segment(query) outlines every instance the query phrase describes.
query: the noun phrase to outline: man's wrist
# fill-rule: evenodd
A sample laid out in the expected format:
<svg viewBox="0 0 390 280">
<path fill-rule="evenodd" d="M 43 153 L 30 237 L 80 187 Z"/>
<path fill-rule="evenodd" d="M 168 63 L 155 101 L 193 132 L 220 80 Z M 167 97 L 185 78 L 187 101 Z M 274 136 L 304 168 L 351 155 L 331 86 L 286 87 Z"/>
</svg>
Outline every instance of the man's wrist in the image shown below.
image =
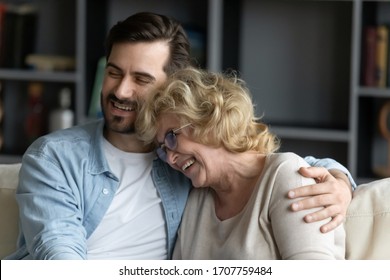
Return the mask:
<svg viewBox="0 0 390 280">
<path fill-rule="evenodd" d="M 357 186 L 348 169 L 341 164 L 334 160 L 330 158 L 328 158 L 318 159 L 311 156 L 306 156 L 304 159 L 312 166 L 324 167 L 325 168 L 329 170 L 327 171 L 333 170 L 337 170 L 341 172 L 348 177 L 349 185 L 350 185 L 352 190 L 355 190 Z"/>
<path fill-rule="evenodd" d="M 346 187 L 352 192 L 352 191 L 354 188 L 348 176 L 348 175 L 337 169 L 332 169 L 328 170 L 336 179 L 341 181 L 344 182 Z"/>
</svg>

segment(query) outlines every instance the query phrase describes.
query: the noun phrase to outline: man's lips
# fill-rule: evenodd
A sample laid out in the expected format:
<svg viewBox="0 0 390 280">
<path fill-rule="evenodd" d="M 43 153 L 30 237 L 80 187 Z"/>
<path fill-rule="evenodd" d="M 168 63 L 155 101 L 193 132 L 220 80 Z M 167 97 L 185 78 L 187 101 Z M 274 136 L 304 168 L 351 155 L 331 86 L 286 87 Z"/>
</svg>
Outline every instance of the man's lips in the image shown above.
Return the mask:
<svg viewBox="0 0 390 280">
<path fill-rule="evenodd" d="M 112 104 L 114 108 L 124 111 L 129 111 L 127 112 L 136 111 L 137 107 L 137 103 L 135 102 L 127 103 L 123 103 L 115 101 L 111 101 Z"/>
</svg>

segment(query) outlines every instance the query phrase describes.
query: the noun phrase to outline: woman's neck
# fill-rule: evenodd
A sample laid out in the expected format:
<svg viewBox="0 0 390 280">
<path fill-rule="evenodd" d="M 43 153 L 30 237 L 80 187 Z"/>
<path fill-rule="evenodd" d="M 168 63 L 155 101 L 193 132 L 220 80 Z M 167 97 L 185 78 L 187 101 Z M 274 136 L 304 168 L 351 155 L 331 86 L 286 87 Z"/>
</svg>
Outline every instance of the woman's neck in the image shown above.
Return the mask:
<svg viewBox="0 0 390 280">
<path fill-rule="evenodd" d="M 240 213 L 249 200 L 260 178 L 264 167 L 266 156 L 253 152 L 244 152 L 246 153 L 234 154 L 230 159 L 227 164 L 225 171 L 219 182 L 214 186 L 210 186 L 214 190 L 213 194 L 214 198 L 215 210 L 217 216 L 221 221 L 232 217 Z"/>
</svg>

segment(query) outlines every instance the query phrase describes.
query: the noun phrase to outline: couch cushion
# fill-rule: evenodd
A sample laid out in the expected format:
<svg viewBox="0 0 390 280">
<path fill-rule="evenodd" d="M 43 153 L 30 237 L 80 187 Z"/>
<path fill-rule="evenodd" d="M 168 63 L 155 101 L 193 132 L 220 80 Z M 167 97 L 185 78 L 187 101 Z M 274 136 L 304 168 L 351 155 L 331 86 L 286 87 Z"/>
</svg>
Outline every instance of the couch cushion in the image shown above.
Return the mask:
<svg viewBox="0 0 390 280">
<path fill-rule="evenodd" d="M 16 241 L 18 233 L 18 209 L 15 198 L 15 190 L 17 186 L 18 182 L 18 177 L 19 171 L 21 164 L 0 164 L 0 257 L 1 259 L 8 254 L 15 250 L 16 246 Z"/>
<path fill-rule="evenodd" d="M 354 192 L 352 201 L 347 214 L 345 223 L 346 235 L 346 259 L 390 259 L 390 178 L 380 180 L 374 181 L 370 183 L 359 185 Z"/>
</svg>

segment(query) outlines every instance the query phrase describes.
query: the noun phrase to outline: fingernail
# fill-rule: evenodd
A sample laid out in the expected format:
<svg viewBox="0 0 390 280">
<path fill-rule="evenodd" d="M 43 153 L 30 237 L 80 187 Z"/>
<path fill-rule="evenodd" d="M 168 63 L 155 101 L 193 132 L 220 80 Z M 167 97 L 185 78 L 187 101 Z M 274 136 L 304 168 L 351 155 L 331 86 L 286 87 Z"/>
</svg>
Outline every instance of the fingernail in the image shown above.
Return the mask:
<svg viewBox="0 0 390 280">
<path fill-rule="evenodd" d="M 311 222 L 313 218 L 311 217 L 313 216 L 308 215 L 307 217 L 306 215 L 306 220 L 307 222 Z"/>
<path fill-rule="evenodd" d="M 299 208 L 299 207 L 298 203 L 293 203 L 292 206 L 293 211 L 294 210 L 298 210 Z"/>
<path fill-rule="evenodd" d="M 289 191 L 288 194 L 289 197 L 292 198 L 295 196 L 295 192 L 293 191 Z"/>
</svg>

